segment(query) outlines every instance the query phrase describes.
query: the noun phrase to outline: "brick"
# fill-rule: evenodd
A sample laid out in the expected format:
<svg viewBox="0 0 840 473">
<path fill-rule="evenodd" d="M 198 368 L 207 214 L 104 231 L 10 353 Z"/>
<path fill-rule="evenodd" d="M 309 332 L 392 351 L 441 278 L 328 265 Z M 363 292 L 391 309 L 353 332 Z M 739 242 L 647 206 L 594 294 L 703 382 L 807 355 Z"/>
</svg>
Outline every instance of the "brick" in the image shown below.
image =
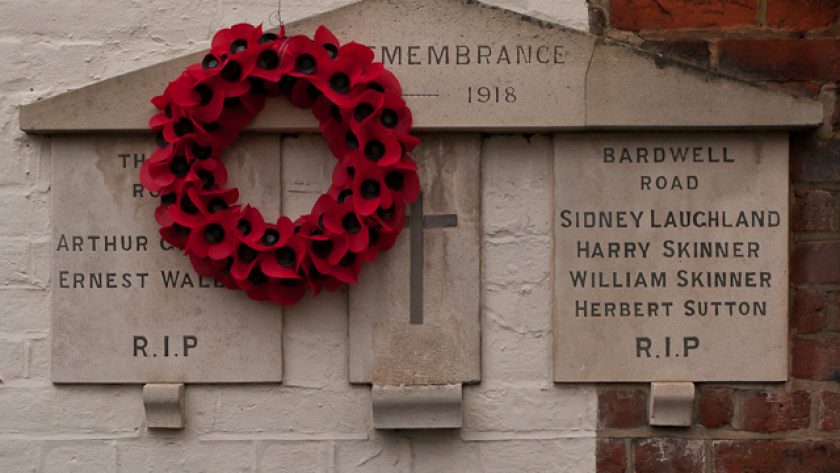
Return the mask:
<svg viewBox="0 0 840 473">
<path fill-rule="evenodd" d="M 832 39 L 819 40 L 797 39 L 731 39 L 718 42 L 719 59 L 718 67 L 723 72 L 751 80 L 790 81 L 833 81 L 840 80 L 840 41 Z"/>
<path fill-rule="evenodd" d="M 840 341 L 834 340 L 802 340 L 796 339 L 792 341 L 791 354 L 792 361 L 791 366 L 791 376 L 795 378 L 828 381 L 840 381 Z"/>
<path fill-rule="evenodd" d="M 0 411 L 2 418 L 0 425 L 0 434 L 25 432 L 29 434 L 45 434 L 54 435 L 67 433 L 112 435 L 135 432 L 144 423 L 144 412 L 141 386 L 49 386 L 47 387 L 11 387 L 0 389 Z"/>
<path fill-rule="evenodd" d="M 840 140 L 815 140 L 809 135 L 792 134 L 790 153 L 791 162 L 791 179 L 795 182 L 831 183 L 840 182 Z"/>
<path fill-rule="evenodd" d="M 710 68 L 710 51 L 708 45 L 705 41 L 682 40 L 680 41 L 646 41 L 644 44 L 645 49 L 655 53 L 674 58 L 705 68 Z"/>
<path fill-rule="evenodd" d="M 698 423 L 705 428 L 717 428 L 722 427 L 731 423 L 734 406 L 733 400 L 734 392 L 732 389 L 710 388 L 701 387 L 699 391 L 697 411 L 698 411 Z"/>
<path fill-rule="evenodd" d="M 158 432 L 148 431 L 149 438 L 138 440 L 121 440 L 116 442 L 119 460 L 119 473 L 152 472 L 203 473 L 208 472 L 253 473 L 256 460 L 256 449 L 253 441 L 189 441 L 181 435 L 171 436 L 169 432 Z M 327 471 L 303 469 L 308 463 L 299 463 L 300 471 Z M 292 463 L 283 463 L 287 466 L 292 466 Z M 289 461 L 299 461 L 298 457 Z M 279 471 L 277 470 L 257 470 L 261 471 Z M 89 473 L 98 472 L 92 469 Z"/>
<path fill-rule="evenodd" d="M 498 382 L 489 386 L 483 381 L 481 385 L 466 387 L 463 394 L 463 413 L 464 429 L 470 431 L 489 431 L 514 432 L 594 429 L 594 415 L 580 416 L 585 412 L 592 412 L 591 408 L 594 404 L 594 388 L 575 385 L 562 385 L 550 390 L 537 387 L 511 386 L 499 386 Z"/>
<path fill-rule="evenodd" d="M 262 473 L 278 473 L 327 471 L 327 444 L 323 442 L 286 442 L 282 443 L 272 443 L 266 446 L 258 455 L 258 470 Z"/>
<path fill-rule="evenodd" d="M 116 473 L 116 452 L 113 446 L 103 441 L 95 441 L 93 442 L 75 442 L 71 444 L 60 443 L 46 453 L 43 470 L 38 470 L 47 473 L 88 473 L 92 472 L 103 473 Z"/>
<path fill-rule="evenodd" d="M 792 231 L 835 231 L 834 216 L 835 212 L 832 204 L 833 196 L 830 192 L 819 190 L 794 190 L 795 202 L 792 210 L 791 221 Z"/>
<path fill-rule="evenodd" d="M 24 351 L 24 342 L 20 340 L 6 340 L 0 339 L 0 381 L 7 382 L 12 379 L 23 377 L 25 360 Z"/>
<path fill-rule="evenodd" d="M 668 439 L 643 439 L 634 441 L 634 461 L 635 473 L 657 473 L 664 472 L 701 473 L 705 471 L 705 452 L 702 440 Z"/>
<path fill-rule="evenodd" d="M 603 35 L 607 25 L 607 19 L 606 14 L 603 9 L 591 6 L 588 7 L 588 21 L 589 33 L 599 35 Z"/>
<path fill-rule="evenodd" d="M 791 282 L 795 284 L 825 284 L 840 283 L 840 242 L 797 242 L 792 250 L 790 263 L 791 269 Z"/>
<path fill-rule="evenodd" d="M 34 443 L 26 441 L 15 441 L 4 439 L 0 444 L 0 471 L 5 472 L 33 472 L 37 471 L 38 459 L 38 448 Z"/>
<path fill-rule="evenodd" d="M 640 389 L 607 389 L 599 390 L 598 397 L 598 429 L 604 429 L 613 428 L 624 429 L 641 427 L 647 425 L 646 412 L 647 396 L 646 392 Z"/>
<path fill-rule="evenodd" d="M 791 312 L 790 323 L 790 327 L 800 332 L 818 332 L 827 329 L 827 319 L 824 312 L 827 296 L 825 292 L 808 292 L 797 290 L 794 294 Z"/>
<path fill-rule="evenodd" d="M 768 82 L 767 85 L 774 87 L 796 96 L 813 98 L 818 96 L 820 91 L 820 86 L 816 83 L 793 81 L 795 82 Z"/>
<path fill-rule="evenodd" d="M 741 411 L 741 428 L 748 431 L 765 432 L 790 431 L 807 429 L 810 423 L 811 401 L 810 393 L 804 390 L 794 390 L 775 395 L 769 395 L 765 392 L 754 390 L 742 392 Z"/>
<path fill-rule="evenodd" d="M 3 302 L 0 306 L 0 331 L 15 331 L 19 332 L 28 331 L 48 331 L 50 324 L 50 303 L 48 291 L 23 288 L 7 287 L 0 289 L 0 298 Z"/>
<path fill-rule="evenodd" d="M 596 473 L 625 473 L 627 466 L 625 440 L 618 440 L 598 439 L 596 447 Z"/>
<path fill-rule="evenodd" d="M 840 430 L 840 392 L 824 390 L 820 392 L 820 399 L 822 406 L 822 415 L 819 426 L 819 429 L 825 431 L 836 431 Z"/>
<path fill-rule="evenodd" d="M 800 441 L 772 440 L 748 440 L 746 441 L 718 441 L 713 443 L 712 452 L 715 473 L 774 472 L 833 472 L 837 471 L 840 454 L 840 440 Z"/>
<path fill-rule="evenodd" d="M 562 440 L 512 440 L 500 442 L 478 442 L 480 471 L 488 473 L 515 473 L 523 471 L 547 473 L 552 472 L 562 472 L 591 471 L 594 454 L 594 442 L 590 439 L 566 439 Z M 474 466 L 473 468 L 461 471 L 476 471 Z M 436 471 L 459 471 L 445 469 Z"/>
<path fill-rule="evenodd" d="M 805 31 L 824 28 L 835 22 L 837 17 L 836 10 L 838 3 L 833 0 L 767 0 L 766 26 L 785 30 L 800 31 Z"/>
<path fill-rule="evenodd" d="M 647 29 L 709 29 L 728 28 L 747 25 L 757 26 L 757 0 L 734 1 L 720 0 L 700 1 L 692 0 L 611 0 L 610 20 L 613 27 L 626 30 L 637 31 Z"/>
</svg>

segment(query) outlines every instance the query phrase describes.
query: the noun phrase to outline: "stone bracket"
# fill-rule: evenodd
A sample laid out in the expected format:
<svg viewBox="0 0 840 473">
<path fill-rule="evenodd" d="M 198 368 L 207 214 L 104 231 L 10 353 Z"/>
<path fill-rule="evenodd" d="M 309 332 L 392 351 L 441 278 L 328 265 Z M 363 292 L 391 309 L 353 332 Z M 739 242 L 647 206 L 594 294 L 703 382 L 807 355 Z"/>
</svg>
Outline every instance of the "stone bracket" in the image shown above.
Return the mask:
<svg viewBox="0 0 840 473">
<path fill-rule="evenodd" d="M 649 422 L 651 426 L 671 426 L 688 427 L 692 425 L 695 388 L 693 382 L 653 382 L 651 386 L 651 391 L 649 405 Z"/>
<path fill-rule="evenodd" d="M 379 429 L 453 429 L 462 427 L 462 416 L 461 412 L 462 398 L 462 385 L 457 383 L 452 385 L 372 385 L 372 405 L 374 428 Z"/>
<path fill-rule="evenodd" d="M 185 384 L 145 384 L 143 390 L 143 399 L 146 415 L 146 428 L 165 429 L 183 429 L 185 425 Z"/>
</svg>

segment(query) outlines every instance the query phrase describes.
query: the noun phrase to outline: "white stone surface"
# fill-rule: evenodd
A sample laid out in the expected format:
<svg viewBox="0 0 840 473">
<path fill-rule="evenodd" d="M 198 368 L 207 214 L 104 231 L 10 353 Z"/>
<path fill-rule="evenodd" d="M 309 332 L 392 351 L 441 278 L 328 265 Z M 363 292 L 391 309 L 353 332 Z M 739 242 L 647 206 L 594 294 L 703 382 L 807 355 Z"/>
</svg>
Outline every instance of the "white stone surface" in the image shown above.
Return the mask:
<svg viewBox="0 0 840 473">
<path fill-rule="evenodd" d="M 256 472 L 309 471 L 340 472 L 537 471 L 590 472 L 594 470 L 595 393 L 593 389 L 550 386 L 550 291 L 546 293 L 548 260 L 535 258 L 537 265 L 520 268 L 518 277 L 509 277 L 507 266 L 529 251 L 542 251 L 550 245 L 548 225 L 533 222 L 550 216 L 550 183 L 540 180 L 540 173 L 550 177 L 550 155 L 506 164 L 500 156 L 482 163 L 482 171 L 505 170 L 510 176 L 482 185 L 483 225 L 501 217 L 490 209 L 510 206 L 509 197 L 523 203 L 510 207 L 515 215 L 539 215 L 504 219 L 497 228 L 484 231 L 482 253 L 493 252 L 495 264 L 483 257 L 482 322 L 483 384 L 465 387 L 465 428 L 455 432 L 397 435 L 372 431 L 369 388 L 349 386 L 347 375 L 347 291 L 321 297 L 285 311 L 285 370 L 283 386 L 186 386 L 187 429 L 173 433 L 145 430 L 141 386 L 53 386 L 49 380 L 50 301 L 54 280 L 49 279 L 49 252 L 37 251 L 36 243 L 50 238 L 51 137 L 29 136 L 18 131 L 18 105 L 206 48 L 214 32 L 238 21 L 264 21 L 277 2 L 178 2 L 56 1 L 14 0 L 0 3 L 0 58 L 5 66 L 0 72 L 0 222 L 0 245 L 23 240 L 32 242 L 23 267 L 28 278 L 0 281 L 0 340 L 23 344 L 23 375 L 2 380 L 0 391 L 0 472 Z M 585 25 L 585 2 L 505 0 L 493 3 L 541 17 L 554 17 L 555 9 L 568 7 L 570 18 Z M 286 20 L 291 21 L 349 3 L 335 0 L 283 1 Z M 521 136 L 487 139 L 485 150 L 510 139 L 503 151 L 516 158 Z M 286 215 L 309 209 L 321 188 L 298 208 L 284 205 Z M 495 396 L 509 398 L 519 410 L 502 409 Z M 523 308 L 521 313 L 505 294 L 515 294 Z M 550 138 L 535 136 L 535 140 L 550 148 Z M 532 192 L 534 206 L 523 210 Z M 523 412 L 539 423 L 520 420 Z"/>
<path fill-rule="evenodd" d="M 555 218 L 554 222 L 555 380 L 561 382 L 787 381 L 788 357 L 788 194 L 789 146 L 787 133 L 744 133 L 656 134 L 646 133 L 555 135 Z"/>
</svg>

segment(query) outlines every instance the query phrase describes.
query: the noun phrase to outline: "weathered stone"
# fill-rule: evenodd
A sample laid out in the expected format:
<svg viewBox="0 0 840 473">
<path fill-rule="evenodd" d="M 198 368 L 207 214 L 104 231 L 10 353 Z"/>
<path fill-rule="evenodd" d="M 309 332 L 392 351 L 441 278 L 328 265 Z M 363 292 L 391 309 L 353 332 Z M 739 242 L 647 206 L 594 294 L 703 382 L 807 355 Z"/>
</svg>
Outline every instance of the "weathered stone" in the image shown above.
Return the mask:
<svg viewBox="0 0 840 473">
<path fill-rule="evenodd" d="M 411 228 L 405 229 L 398 239 L 395 247 L 365 267 L 359 278 L 359 284 L 350 288 L 350 382 L 387 385 L 411 384 L 453 384 L 475 382 L 480 379 L 480 326 L 479 179 L 479 137 L 475 135 L 426 135 L 414 156 L 419 166 L 425 220 L 431 215 L 457 214 L 457 227 L 423 229 L 423 263 L 422 324 L 410 324 L 411 298 L 417 296 L 410 282 L 410 254 L 420 248 L 412 248 Z"/>
<path fill-rule="evenodd" d="M 680 134 L 585 135 L 555 136 L 555 331 L 554 381 L 578 382 L 679 381 L 780 381 L 786 379 L 787 357 L 788 218 L 787 137 L 782 134 Z M 751 356 L 760 349 L 762 357 Z"/>
<path fill-rule="evenodd" d="M 199 278 L 187 258 L 160 239 L 153 212 L 160 202 L 140 188 L 138 174 L 142 159 L 151 155 L 154 140 L 143 137 L 69 137 L 53 138 L 53 175 L 63 177 L 53 182 L 52 256 L 53 272 L 53 322 L 52 381 L 59 383 L 77 382 L 123 383 L 278 382 L 282 376 L 282 325 L 279 306 L 271 302 L 253 302 L 241 291 L 231 292 L 209 278 Z M 227 153 L 225 162 L 232 182 L 241 186 L 241 202 L 251 202 L 268 218 L 279 215 L 280 190 L 279 138 L 270 136 L 243 136 Z M 257 157 L 273 157 L 273 164 L 258 163 Z"/>
</svg>

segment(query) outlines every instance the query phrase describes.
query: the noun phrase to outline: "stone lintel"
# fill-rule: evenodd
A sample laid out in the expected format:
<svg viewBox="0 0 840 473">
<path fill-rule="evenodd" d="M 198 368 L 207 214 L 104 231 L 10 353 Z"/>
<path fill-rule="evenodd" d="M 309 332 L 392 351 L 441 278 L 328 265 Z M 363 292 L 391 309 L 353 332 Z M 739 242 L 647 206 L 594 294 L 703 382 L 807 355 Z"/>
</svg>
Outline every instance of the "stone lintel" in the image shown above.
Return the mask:
<svg viewBox="0 0 840 473">
<path fill-rule="evenodd" d="M 464 131 L 509 132 L 596 129 L 709 129 L 804 128 L 820 126 L 824 117 L 821 103 L 751 84 L 624 44 L 543 22 L 529 21 L 514 12 L 453 0 L 367 0 L 289 25 L 292 33 L 312 35 L 320 24 L 326 25 L 344 42 L 355 41 L 372 46 L 377 61 L 382 61 L 401 80 L 405 100 L 413 112 L 415 131 Z M 200 62 L 204 51 L 135 71 L 20 107 L 20 128 L 29 134 L 148 131 L 148 120 L 157 112 L 150 102 L 190 64 Z M 318 124 L 309 110 L 299 110 L 282 98 L 268 100 L 265 110 L 244 130 L 260 132 L 318 132 Z"/>
<path fill-rule="evenodd" d="M 372 390 L 372 404 L 374 427 L 378 429 L 446 429 L 461 428 L 462 424 L 461 406 L 462 400 L 462 384 L 452 385 L 415 385 L 411 386 L 373 385 Z"/>
</svg>

